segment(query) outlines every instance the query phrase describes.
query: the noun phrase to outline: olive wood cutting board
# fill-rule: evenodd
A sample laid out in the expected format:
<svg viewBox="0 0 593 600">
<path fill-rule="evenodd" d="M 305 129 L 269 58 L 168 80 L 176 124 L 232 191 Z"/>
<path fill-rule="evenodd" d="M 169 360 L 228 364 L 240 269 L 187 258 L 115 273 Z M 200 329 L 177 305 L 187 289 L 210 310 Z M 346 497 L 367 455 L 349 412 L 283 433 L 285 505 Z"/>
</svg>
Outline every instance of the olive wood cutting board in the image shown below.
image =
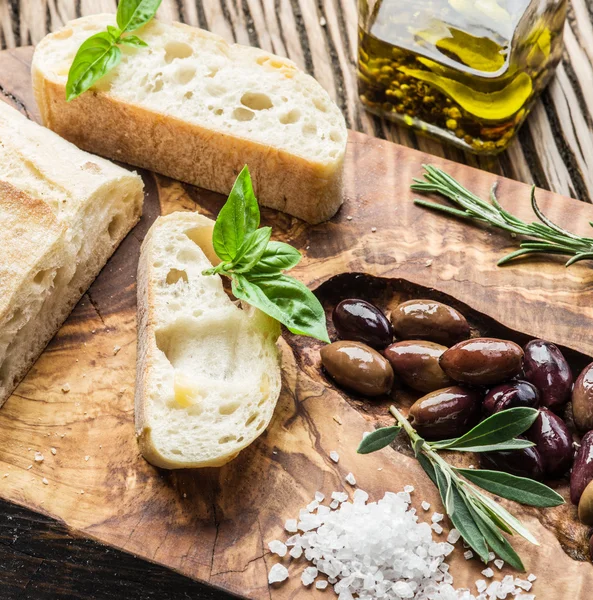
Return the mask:
<svg viewBox="0 0 593 600">
<path fill-rule="evenodd" d="M 389 447 L 369 457 L 355 454 L 362 433 L 390 420 L 374 405 L 350 399 L 327 383 L 317 367 L 317 346 L 298 343 L 290 335 L 281 343 L 284 387 L 271 425 L 255 443 L 224 468 L 170 472 L 156 469 L 141 458 L 135 441 L 133 415 L 136 344 L 136 271 L 141 241 L 156 216 L 177 210 L 198 211 L 214 218 L 223 202 L 220 196 L 143 171 L 146 188 L 144 218 L 128 236 L 0 413 L 0 497 L 63 522 L 77 535 L 92 538 L 230 592 L 253 599 L 330 597 L 333 592 L 305 589 L 300 582 L 301 564 L 290 565 L 291 579 L 280 586 L 267 586 L 267 571 L 277 559 L 268 553 L 267 541 L 284 537 L 283 523 L 311 500 L 315 491 L 352 490 L 343 479 L 350 470 L 373 499 L 412 483 L 416 506 L 423 498 L 440 509 L 437 493 L 412 457 Z M 509 329 L 544 338 L 593 357 L 593 268 L 584 262 L 566 270 L 561 260 L 534 259 L 497 269 L 495 260 L 515 247 L 507 236 L 432 214 L 413 205 L 409 185 L 426 161 L 441 166 L 481 195 L 498 179 L 501 202 L 521 217 L 531 219 L 528 186 L 351 131 L 346 156 L 345 204 L 337 216 L 326 224 L 311 226 L 284 214 L 262 210 L 262 222 L 273 227 L 274 237 L 297 246 L 305 257 L 293 273 L 314 289 L 343 273 L 364 273 L 380 283 L 404 279 L 407 287 L 423 286 L 460 300 L 472 314 L 485 314 Z M 585 600 L 593 587 L 593 566 L 584 560 L 585 528 L 576 524 L 576 510 L 569 504 L 550 512 L 512 506 L 541 542 L 538 548 L 520 540 L 514 541 L 529 571 L 539 575 L 535 590 L 538 600 Z M 4 99 L 32 118 L 38 119 L 29 73 L 32 48 L 0 52 L 0 90 Z M 540 190 L 538 200 L 545 213 L 560 224 L 584 235 L 593 219 L 593 206 Z M 451 559 L 456 587 L 474 583 L 484 566 L 475 561 L 466 562 L 458 550 Z M 331 449 L 341 454 L 337 465 L 328 458 Z M 44 461 L 34 462 L 35 451 L 43 452 Z"/>
</svg>

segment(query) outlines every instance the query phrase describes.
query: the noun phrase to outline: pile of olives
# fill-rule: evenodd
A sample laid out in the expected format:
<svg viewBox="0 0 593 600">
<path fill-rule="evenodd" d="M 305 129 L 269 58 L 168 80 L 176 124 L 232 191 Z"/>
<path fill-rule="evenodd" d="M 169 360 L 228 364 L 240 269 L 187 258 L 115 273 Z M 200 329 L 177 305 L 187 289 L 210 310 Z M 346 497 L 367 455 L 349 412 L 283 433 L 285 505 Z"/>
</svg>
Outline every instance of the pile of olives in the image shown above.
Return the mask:
<svg viewBox="0 0 593 600">
<path fill-rule="evenodd" d="M 391 313 L 389 318 L 375 305 L 360 299 L 345 299 L 336 306 L 332 316 L 334 327 L 340 340 L 321 348 L 321 361 L 327 373 L 338 384 L 348 390 L 369 397 L 385 396 L 395 387 L 405 386 L 423 394 L 410 408 L 408 418 L 420 435 L 429 440 L 447 439 L 463 435 L 483 418 L 502 410 L 515 407 L 531 407 L 539 410 L 538 418 L 524 436 L 536 445 L 529 448 L 510 451 L 484 453 L 479 456 L 483 467 L 539 480 L 562 477 L 571 469 L 571 499 L 577 506 L 582 523 L 593 526 L 593 363 L 586 367 L 573 385 L 573 373 L 561 351 L 554 344 L 538 339 L 530 341 L 522 348 L 512 341 L 482 337 L 473 338 L 466 318 L 451 306 L 433 300 L 419 299 L 401 303 Z M 575 426 L 584 435 L 575 458 L 572 433 L 561 416 L 571 398 Z"/>
</svg>

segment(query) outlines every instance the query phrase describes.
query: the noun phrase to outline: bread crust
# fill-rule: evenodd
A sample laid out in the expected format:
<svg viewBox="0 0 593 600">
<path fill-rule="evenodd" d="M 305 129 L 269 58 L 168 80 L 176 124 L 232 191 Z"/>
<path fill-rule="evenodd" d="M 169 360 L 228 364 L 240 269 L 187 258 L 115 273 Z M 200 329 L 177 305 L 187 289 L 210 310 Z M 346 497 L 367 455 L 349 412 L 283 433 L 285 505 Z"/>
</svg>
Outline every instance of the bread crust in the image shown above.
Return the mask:
<svg viewBox="0 0 593 600">
<path fill-rule="evenodd" d="M 330 164 L 322 164 L 273 147 L 199 126 L 131 103 L 115 99 L 103 91 L 88 91 L 69 103 L 65 100 L 65 83 L 47 77 L 34 57 L 32 68 L 34 91 L 44 124 L 78 146 L 98 154 L 157 172 L 175 179 L 228 195 L 236 177 L 245 164 L 249 166 L 258 200 L 262 205 L 289 213 L 313 224 L 328 220 L 336 213 L 343 201 L 343 156 Z M 63 35 L 60 31 L 46 37 L 39 45 L 36 54 L 52 43 L 52 37 Z"/>
</svg>

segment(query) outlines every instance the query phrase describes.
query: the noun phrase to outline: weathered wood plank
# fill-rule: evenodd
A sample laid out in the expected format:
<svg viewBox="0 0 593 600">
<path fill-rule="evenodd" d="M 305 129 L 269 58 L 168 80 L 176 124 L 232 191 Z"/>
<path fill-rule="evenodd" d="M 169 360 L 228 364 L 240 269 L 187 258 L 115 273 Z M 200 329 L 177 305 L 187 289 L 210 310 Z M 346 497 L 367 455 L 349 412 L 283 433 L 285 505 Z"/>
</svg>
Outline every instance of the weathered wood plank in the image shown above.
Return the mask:
<svg viewBox="0 0 593 600">
<path fill-rule="evenodd" d="M 531 118 L 510 150 L 498 159 L 477 158 L 371 116 L 363 110 L 357 98 L 355 68 L 356 63 L 357 19 L 356 0 L 219 0 L 164 0 L 158 15 L 165 20 L 178 20 L 209 29 L 230 40 L 259 46 L 289 57 L 321 81 L 343 111 L 350 128 L 440 156 L 475 166 L 589 202 L 593 200 L 593 50 L 593 11 L 590 0 L 572 0 L 565 33 L 566 45 L 563 62 L 556 78 L 535 109 Z M 115 11 L 116 0 L 1 0 L 0 5 L 0 45 L 4 48 L 37 43 L 48 31 L 59 27 L 68 19 L 101 11 Z"/>
</svg>

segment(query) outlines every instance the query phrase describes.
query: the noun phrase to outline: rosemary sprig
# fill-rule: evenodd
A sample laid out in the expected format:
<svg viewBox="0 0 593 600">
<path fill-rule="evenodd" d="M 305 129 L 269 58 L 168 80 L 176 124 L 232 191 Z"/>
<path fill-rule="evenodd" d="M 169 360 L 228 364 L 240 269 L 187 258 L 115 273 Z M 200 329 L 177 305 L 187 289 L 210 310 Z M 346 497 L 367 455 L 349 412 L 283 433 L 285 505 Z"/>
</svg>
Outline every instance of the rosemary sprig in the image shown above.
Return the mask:
<svg viewBox="0 0 593 600">
<path fill-rule="evenodd" d="M 501 266 L 521 256 L 544 253 L 572 256 L 566 263 L 567 267 L 582 260 L 593 259 L 593 238 L 578 236 L 558 226 L 543 214 L 536 201 L 534 185 L 531 190 L 531 204 L 534 212 L 541 222 L 526 223 L 503 208 L 496 198 L 496 184 L 492 187 L 489 201 L 485 201 L 468 190 L 452 177 L 439 168 L 429 165 L 425 165 L 424 179 L 415 179 L 411 189 L 423 193 L 434 193 L 442 195 L 461 208 L 457 208 L 419 199 L 414 200 L 416 205 L 445 213 L 455 217 L 472 220 L 498 228 L 510 233 L 514 236 L 518 235 L 529 239 L 520 243 L 520 248 L 499 260 L 497 264 Z"/>
<path fill-rule="evenodd" d="M 480 452 L 525 447 L 531 443 L 515 438 L 529 427 L 537 417 L 537 411 L 529 408 L 514 408 L 496 413 L 459 438 L 437 442 L 428 442 L 421 437 L 398 409 L 391 405 L 390 411 L 398 425 L 378 429 L 365 437 L 357 450 L 363 455 L 388 446 L 402 430 L 407 434 L 417 459 L 433 483 L 437 486 L 445 509 L 451 521 L 467 543 L 486 564 L 490 550 L 519 571 L 525 571 L 523 563 L 503 533 L 518 534 L 537 546 L 537 541 L 521 522 L 502 506 L 480 491 L 476 486 L 502 497 L 527 505 L 542 507 L 558 506 L 564 502 L 563 498 L 553 490 L 539 482 L 497 471 L 474 469 L 465 469 L 452 466 L 439 455 L 440 449 Z"/>
</svg>

